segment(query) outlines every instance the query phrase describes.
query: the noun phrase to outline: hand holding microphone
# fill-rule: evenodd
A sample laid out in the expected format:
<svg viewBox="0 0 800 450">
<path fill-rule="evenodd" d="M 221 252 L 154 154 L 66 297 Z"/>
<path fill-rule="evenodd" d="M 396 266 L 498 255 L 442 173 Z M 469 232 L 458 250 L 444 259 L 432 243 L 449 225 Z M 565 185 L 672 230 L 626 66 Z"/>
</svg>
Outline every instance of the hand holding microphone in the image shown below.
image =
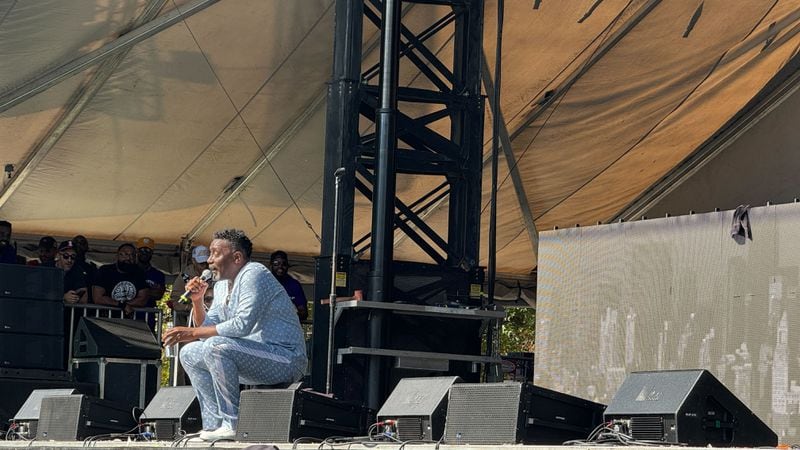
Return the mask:
<svg viewBox="0 0 800 450">
<path fill-rule="evenodd" d="M 191 295 L 192 291 L 190 287 L 180 296 L 179 301 L 182 303 L 187 304 L 191 303 Z M 200 281 L 208 283 L 206 282 L 210 281 L 213 277 L 213 273 L 210 269 L 205 269 L 199 277 Z"/>
</svg>

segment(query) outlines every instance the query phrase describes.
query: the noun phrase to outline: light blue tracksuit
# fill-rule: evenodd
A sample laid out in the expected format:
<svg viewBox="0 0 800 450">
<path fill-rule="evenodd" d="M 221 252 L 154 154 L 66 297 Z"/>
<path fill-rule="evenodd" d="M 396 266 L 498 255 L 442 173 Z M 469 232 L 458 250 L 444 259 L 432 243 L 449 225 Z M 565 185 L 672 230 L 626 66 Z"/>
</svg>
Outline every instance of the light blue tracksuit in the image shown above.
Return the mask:
<svg viewBox="0 0 800 450">
<path fill-rule="evenodd" d="M 213 430 L 224 424 L 235 430 L 238 420 L 240 392 L 240 384 L 275 384 L 299 380 L 303 376 L 307 363 L 304 336 L 295 307 L 284 289 L 264 265 L 250 261 L 240 271 L 233 282 L 233 289 L 228 297 L 230 280 L 223 280 L 214 284 L 214 299 L 202 326 L 215 325 L 219 335 L 185 345 L 180 352 L 180 360 L 189 376 L 200 403 L 204 430 Z"/>
</svg>

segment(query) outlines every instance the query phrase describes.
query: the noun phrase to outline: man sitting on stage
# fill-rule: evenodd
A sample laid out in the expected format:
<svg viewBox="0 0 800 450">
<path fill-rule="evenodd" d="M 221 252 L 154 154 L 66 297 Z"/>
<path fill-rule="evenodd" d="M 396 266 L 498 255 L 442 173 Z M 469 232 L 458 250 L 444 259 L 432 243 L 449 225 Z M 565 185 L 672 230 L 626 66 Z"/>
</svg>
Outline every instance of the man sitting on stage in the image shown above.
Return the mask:
<svg viewBox="0 0 800 450">
<path fill-rule="evenodd" d="M 203 339 L 184 346 L 180 352 L 180 359 L 192 383 L 201 406 L 203 427 L 200 438 L 207 441 L 234 438 L 239 412 L 240 384 L 274 384 L 297 381 L 302 377 L 307 364 L 304 337 L 295 309 L 286 292 L 264 265 L 251 261 L 252 243 L 241 230 L 226 229 L 215 233 L 210 246 L 209 266 L 214 276 L 214 301 L 207 315 L 202 307 L 204 294 L 209 285 L 196 276 L 185 285 L 191 294 L 194 322 L 202 325 L 198 328 L 176 327 L 164 333 L 164 345 Z"/>
</svg>

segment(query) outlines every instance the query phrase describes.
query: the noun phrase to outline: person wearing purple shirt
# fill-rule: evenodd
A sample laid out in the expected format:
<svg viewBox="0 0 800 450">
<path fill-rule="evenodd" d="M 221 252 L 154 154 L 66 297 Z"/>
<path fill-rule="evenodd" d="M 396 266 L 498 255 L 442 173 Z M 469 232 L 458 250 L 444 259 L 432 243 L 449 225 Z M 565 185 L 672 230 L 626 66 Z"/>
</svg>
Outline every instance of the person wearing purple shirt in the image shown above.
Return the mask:
<svg viewBox="0 0 800 450">
<path fill-rule="evenodd" d="M 136 244 L 137 252 L 136 256 L 137 264 L 144 274 L 145 280 L 148 286 L 148 298 L 146 306 L 152 308 L 157 307 L 158 302 L 164 294 L 165 290 L 165 274 L 151 265 L 155 244 L 154 240 L 149 237 L 142 237 L 137 240 Z M 146 318 L 151 329 L 155 329 L 155 316 L 152 314 L 148 315 L 137 311 L 133 318 L 137 320 L 142 320 Z"/>
<path fill-rule="evenodd" d="M 301 285 L 295 278 L 288 274 L 289 263 L 287 253 L 281 250 L 277 250 L 270 255 L 270 270 L 286 291 L 296 308 L 300 320 L 306 320 L 308 317 L 307 300 Z"/>
</svg>

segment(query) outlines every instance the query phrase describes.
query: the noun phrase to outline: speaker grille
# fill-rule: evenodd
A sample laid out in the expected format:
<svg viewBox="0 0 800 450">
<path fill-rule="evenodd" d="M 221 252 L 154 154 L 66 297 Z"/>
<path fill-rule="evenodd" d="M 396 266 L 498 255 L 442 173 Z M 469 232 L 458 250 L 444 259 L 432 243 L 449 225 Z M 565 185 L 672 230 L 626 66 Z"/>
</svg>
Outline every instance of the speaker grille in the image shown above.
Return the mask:
<svg viewBox="0 0 800 450">
<path fill-rule="evenodd" d="M 515 443 L 517 439 L 517 430 L 521 389 L 521 383 L 514 383 L 478 384 L 470 383 L 468 384 L 455 384 L 450 388 L 449 403 L 445 431 L 445 439 L 447 443 L 483 444 Z"/>
<path fill-rule="evenodd" d="M 156 439 L 161 440 L 169 440 L 178 438 L 180 436 L 177 436 L 179 427 L 178 428 L 179 421 L 176 419 L 161 419 L 155 421 L 155 429 Z"/>
<path fill-rule="evenodd" d="M 37 433 L 38 425 L 38 420 L 31 420 L 28 424 L 28 437 L 31 438 L 35 438 Z"/>
<path fill-rule="evenodd" d="M 253 389 L 242 392 L 240 402 L 240 416 L 237 428 L 236 440 L 247 442 L 291 442 L 291 426 L 295 391 L 290 389 L 277 389 L 265 390 Z"/>
<path fill-rule="evenodd" d="M 398 435 L 398 439 L 402 441 L 417 440 L 421 440 L 426 439 L 423 430 L 422 417 L 403 417 L 398 420 L 397 427 Z"/>
<path fill-rule="evenodd" d="M 631 417 L 631 436 L 638 440 L 655 440 L 660 441 L 664 439 L 665 434 L 663 417 L 657 416 L 645 416 L 641 417 Z"/>
<path fill-rule="evenodd" d="M 41 412 L 37 432 L 37 439 L 42 440 L 59 440 L 63 441 L 74 440 L 78 439 L 78 430 L 80 422 L 85 414 L 82 407 L 84 396 L 80 395 L 70 395 L 68 396 L 46 397 L 42 400 Z"/>
</svg>

